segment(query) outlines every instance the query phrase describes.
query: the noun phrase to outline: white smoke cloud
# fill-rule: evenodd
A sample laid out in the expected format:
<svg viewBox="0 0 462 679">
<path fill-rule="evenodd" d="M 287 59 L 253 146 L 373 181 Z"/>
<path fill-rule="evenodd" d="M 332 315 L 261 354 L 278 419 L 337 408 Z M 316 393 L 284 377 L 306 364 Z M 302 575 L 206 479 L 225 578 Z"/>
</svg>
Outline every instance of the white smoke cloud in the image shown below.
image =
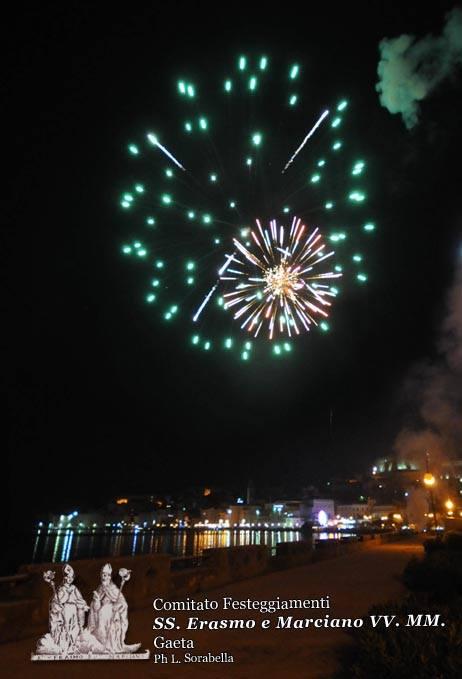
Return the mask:
<svg viewBox="0 0 462 679">
<path fill-rule="evenodd" d="M 462 62 L 462 10 L 456 7 L 446 16 L 446 23 L 440 36 L 429 35 L 419 40 L 409 34 L 390 39 L 385 38 L 379 43 L 380 58 L 378 69 L 379 81 L 375 87 L 380 94 L 380 103 L 392 114 L 400 113 L 407 128 L 411 128 L 418 122 L 419 110 L 419 102 L 426 98 L 431 91 L 454 71 Z"/>
<path fill-rule="evenodd" d="M 394 447 L 400 459 L 406 459 L 423 464 L 425 453 L 430 452 L 434 461 L 457 457 L 462 457 L 462 259 L 458 266 L 453 284 L 450 290 L 447 301 L 447 312 L 442 327 L 438 344 L 439 357 L 435 360 L 416 367 L 408 382 L 407 389 L 409 399 L 418 406 L 421 426 L 417 430 L 407 429 L 400 432 L 395 442 Z"/>
</svg>

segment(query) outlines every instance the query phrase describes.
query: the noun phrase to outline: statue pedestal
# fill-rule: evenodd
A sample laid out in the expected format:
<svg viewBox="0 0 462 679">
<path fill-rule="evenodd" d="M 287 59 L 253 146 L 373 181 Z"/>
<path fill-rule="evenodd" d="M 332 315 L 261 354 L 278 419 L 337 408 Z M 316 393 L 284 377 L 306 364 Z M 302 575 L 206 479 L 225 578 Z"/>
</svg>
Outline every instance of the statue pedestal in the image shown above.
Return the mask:
<svg viewBox="0 0 462 679">
<path fill-rule="evenodd" d="M 69 654 L 31 654 L 31 661 L 69 661 L 92 660 L 104 660 L 108 661 L 119 660 L 148 660 L 150 656 L 149 650 L 145 650 L 144 652 L 138 653 L 105 653 L 107 654 L 97 653 L 94 654 L 90 653 L 85 654 L 81 653 Z"/>
</svg>

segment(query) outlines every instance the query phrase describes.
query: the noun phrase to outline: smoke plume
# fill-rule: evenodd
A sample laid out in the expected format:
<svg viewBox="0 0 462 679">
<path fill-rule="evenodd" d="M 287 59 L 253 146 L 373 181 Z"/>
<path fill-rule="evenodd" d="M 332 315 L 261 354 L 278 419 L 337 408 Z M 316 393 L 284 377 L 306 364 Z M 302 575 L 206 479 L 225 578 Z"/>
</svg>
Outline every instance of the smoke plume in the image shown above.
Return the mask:
<svg viewBox="0 0 462 679">
<path fill-rule="evenodd" d="M 462 63 L 462 10 L 456 7 L 447 15 L 445 25 L 440 36 L 429 35 L 419 40 L 409 34 L 390 39 L 385 38 L 379 43 L 380 58 L 378 69 L 379 81 L 375 88 L 380 94 L 380 102 L 392 114 L 401 113 L 406 126 L 409 130 L 418 122 L 419 104 L 425 98 Z"/>
<path fill-rule="evenodd" d="M 447 299 L 447 311 L 442 326 L 438 343 L 438 355 L 436 360 L 419 365 L 413 371 L 408 381 L 406 388 L 408 398 L 418 406 L 421 427 L 413 430 L 409 429 L 402 430 L 396 439 L 394 447 L 400 459 L 405 459 L 417 462 L 422 466 L 426 451 L 430 453 L 434 461 L 457 457 L 462 457 L 462 258 L 459 262 L 455 277 Z"/>
</svg>

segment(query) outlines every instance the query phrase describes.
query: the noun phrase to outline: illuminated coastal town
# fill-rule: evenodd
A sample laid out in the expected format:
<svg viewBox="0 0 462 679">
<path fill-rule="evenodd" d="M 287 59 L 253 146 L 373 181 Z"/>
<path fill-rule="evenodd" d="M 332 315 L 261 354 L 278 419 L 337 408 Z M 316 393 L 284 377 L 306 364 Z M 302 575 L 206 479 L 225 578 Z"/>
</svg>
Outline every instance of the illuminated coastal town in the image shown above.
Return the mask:
<svg viewBox="0 0 462 679">
<path fill-rule="evenodd" d="M 199 556 L 203 548 L 239 544 L 267 544 L 271 549 L 280 537 L 277 533 L 283 531 L 285 539 L 295 542 L 308 536 L 315 540 L 359 539 L 362 535 L 380 532 L 403 532 L 442 531 L 462 525 L 462 460 L 440 462 L 429 471 L 431 463 L 428 455 L 423 469 L 419 464 L 389 459 L 378 461 L 368 473 L 347 479 L 332 479 L 320 487 L 308 486 L 301 489 L 299 495 L 290 495 L 277 488 L 259 490 L 250 482 L 240 495 L 224 488 L 201 487 L 174 494 L 129 494 L 115 498 L 104 507 L 90 510 L 65 508 L 66 513 L 48 515 L 38 522 L 35 543 L 35 557 L 44 556 L 42 549 L 45 539 L 51 560 L 66 561 L 77 556 L 87 556 L 88 542 L 79 546 L 79 538 L 85 535 L 102 536 L 132 536 L 125 544 L 132 554 L 147 550 L 147 535 L 156 533 L 157 539 L 149 548 L 155 551 L 173 550 L 175 556 Z M 162 537 L 163 532 L 171 534 L 173 529 L 182 539 L 171 542 Z M 111 544 L 116 551 L 121 548 L 120 539 Z M 189 530 L 197 535 L 190 541 L 185 536 Z"/>
</svg>

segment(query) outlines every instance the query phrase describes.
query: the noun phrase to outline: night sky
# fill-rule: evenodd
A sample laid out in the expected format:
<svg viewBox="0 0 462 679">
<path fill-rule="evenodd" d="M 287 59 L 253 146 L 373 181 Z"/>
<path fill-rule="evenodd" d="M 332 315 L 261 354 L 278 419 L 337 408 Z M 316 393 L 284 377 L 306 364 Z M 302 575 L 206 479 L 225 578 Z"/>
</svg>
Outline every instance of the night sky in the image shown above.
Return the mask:
<svg viewBox="0 0 462 679">
<path fill-rule="evenodd" d="M 97 505 L 115 493 L 167 491 L 200 484 L 244 488 L 250 477 L 257 487 L 283 482 L 293 487 L 367 469 L 378 456 L 389 453 L 400 426 L 416 414 L 399 399 L 404 381 L 412 364 L 432 355 L 461 241 L 460 183 L 461 73 L 452 76 L 423 102 L 420 124 L 408 132 L 400 117 L 381 107 L 375 89 L 379 41 L 384 37 L 441 31 L 445 14 L 455 3 L 308 3 L 302 19 L 295 4 L 251 11 L 248 3 L 217 4 L 174 2 L 127 6 L 122 10 L 90 3 L 47 4 L 21 11 L 3 27 L 4 64 L 3 95 L 11 120 L 3 129 L 4 145 L 13 149 L 3 168 L 9 179 L 3 214 L 3 250 L 6 254 L 6 388 L 9 404 L 9 483 L 12 525 L 27 527 L 40 512 Z M 131 135 L 170 115 L 163 96 L 185 64 L 204 78 L 208 68 L 217 74 L 241 51 L 260 51 L 299 61 L 307 68 L 310 94 L 318 107 L 344 93 L 354 102 L 360 143 L 373 167 L 373 208 L 379 230 L 368 248 L 370 284 L 337 304 L 335 331 L 325 336 L 314 334 L 291 361 L 257 361 L 247 365 L 191 351 L 184 332 L 160 324 L 142 302 L 137 278 L 121 257 L 118 191 L 127 169 L 122 149 Z"/>
</svg>

